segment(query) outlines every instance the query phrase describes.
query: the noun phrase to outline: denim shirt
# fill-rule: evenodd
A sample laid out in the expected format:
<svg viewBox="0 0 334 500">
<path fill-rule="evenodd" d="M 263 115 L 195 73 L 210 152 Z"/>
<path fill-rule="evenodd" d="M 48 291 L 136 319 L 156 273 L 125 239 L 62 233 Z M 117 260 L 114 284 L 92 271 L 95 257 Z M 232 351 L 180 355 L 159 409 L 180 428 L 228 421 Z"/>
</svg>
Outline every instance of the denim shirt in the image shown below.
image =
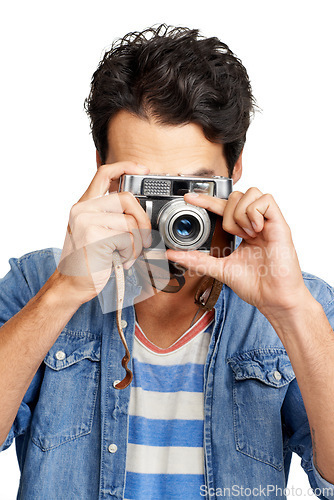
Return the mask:
<svg viewBox="0 0 334 500">
<path fill-rule="evenodd" d="M 64 328 L 37 371 L 23 399 L 12 427 L 0 450 L 8 448 L 14 439 L 21 476 L 17 498 L 27 500 L 122 499 L 124 495 L 130 387 L 120 390 L 114 388 L 113 382 L 122 379 L 125 373 L 121 365 L 124 349 L 118 334 L 115 313 L 104 310 L 100 305 L 111 303 L 115 297 L 115 283 L 112 275 L 100 296 L 82 305 Z M 205 485 L 195 492 L 193 498 L 232 498 L 239 496 L 258 497 L 284 499 L 292 452 L 298 453 L 312 488 L 328 488 L 320 498 L 332 498 L 334 486 L 323 479 L 313 465 L 311 436 L 306 412 L 296 378 L 286 351 L 276 333 L 266 318 L 254 307 L 241 300 L 231 289 L 224 285 L 215 307 L 215 322 L 208 351 L 204 375 L 204 415 Z M 10 259 L 11 270 L 0 282 L 0 327 L 34 296 L 55 270 L 61 251 L 56 249 L 45 249 Z M 126 322 L 125 335 L 131 353 L 133 343 L 135 322 L 133 300 L 140 292 L 135 272 L 126 271 L 126 291 L 127 303 L 122 316 Z M 315 298 L 321 303 L 330 322 L 334 326 L 334 289 L 317 277 L 303 273 L 305 283 Z M 168 498 L 180 498 L 177 491 Z"/>
</svg>

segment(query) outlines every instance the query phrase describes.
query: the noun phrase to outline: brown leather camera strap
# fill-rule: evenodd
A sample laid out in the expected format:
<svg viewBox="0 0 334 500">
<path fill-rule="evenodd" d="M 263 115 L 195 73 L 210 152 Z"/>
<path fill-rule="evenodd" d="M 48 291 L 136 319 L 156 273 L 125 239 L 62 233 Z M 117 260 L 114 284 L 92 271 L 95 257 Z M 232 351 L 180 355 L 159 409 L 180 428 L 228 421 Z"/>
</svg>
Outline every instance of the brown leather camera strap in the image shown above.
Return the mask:
<svg viewBox="0 0 334 500">
<path fill-rule="evenodd" d="M 127 387 L 132 381 L 133 375 L 131 371 L 128 367 L 128 363 L 131 357 L 124 334 L 122 327 L 122 311 L 124 299 L 125 287 L 124 271 L 120 256 L 118 252 L 114 250 L 112 257 L 115 274 L 116 282 L 117 294 L 116 319 L 118 331 L 122 342 L 125 349 L 125 355 L 122 359 L 122 366 L 126 371 L 126 375 L 124 379 L 113 386 L 117 389 L 123 389 Z"/>
<path fill-rule="evenodd" d="M 223 283 L 209 276 L 205 276 L 202 280 L 195 294 L 195 303 L 205 310 L 209 311 L 213 309 L 217 301 L 221 291 Z"/>
</svg>

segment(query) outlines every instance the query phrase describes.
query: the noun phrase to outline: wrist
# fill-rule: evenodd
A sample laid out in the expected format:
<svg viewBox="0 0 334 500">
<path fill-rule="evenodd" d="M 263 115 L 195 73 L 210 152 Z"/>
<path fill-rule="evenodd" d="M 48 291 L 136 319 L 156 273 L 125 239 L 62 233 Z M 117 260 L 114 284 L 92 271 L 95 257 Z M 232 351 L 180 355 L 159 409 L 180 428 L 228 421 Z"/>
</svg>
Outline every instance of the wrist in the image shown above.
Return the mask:
<svg viewBox="0 0 334 500">
<path fill-rule="evenodd" d="M 262 314 L 265 316 L 275 329 L 286 330 L 293 329 L 307 318 L 311 314 L 317 314 L 322 308 L 320 304 L 312 295 L 305 285 L 299 292 L 294 294 L 294 301 L 283 306 L 277 306 L 273 305 L 269 307 L 263 307 L 261 310 Z"/>
<path fill-rule="evenodd" d="M 69 310 L 73 310 L 73 313 L 84 303 L 89 300 L 85 295 L 79 292 L 73 285 L 68 277 L 63 275 L 57 270 L 52 274 L 47 282 L 46 282 L 44 291 L 47 293 L 51 300 Z"/>
<path fill-rule="evenodd" d="M 316 369 L 317 373 L 324 368 L 324 359 L 330 359 L 334 354 L 334 344 L 333 331 L 321 304 L 309 293 L 310 297 L 305 295 L 305 301 L 288 312 L 285 316 L 281 314 L 267 317 L 281 341 L 289 356 L 294 362 L 295 366 L 299 365 L 308 366 L 308 371 Z"/>
</svg>

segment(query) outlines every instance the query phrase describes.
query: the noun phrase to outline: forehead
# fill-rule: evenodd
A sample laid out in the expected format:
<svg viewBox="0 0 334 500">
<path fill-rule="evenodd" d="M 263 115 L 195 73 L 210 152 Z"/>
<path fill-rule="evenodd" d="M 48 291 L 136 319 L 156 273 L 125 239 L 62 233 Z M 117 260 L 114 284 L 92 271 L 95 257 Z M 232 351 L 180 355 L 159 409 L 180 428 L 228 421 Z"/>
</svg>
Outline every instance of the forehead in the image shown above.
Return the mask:
<svg viewBox="0 0 334 500">
<path fill-rule="evenodd" d="M 221 172 L 222 167 L 227 166 L 223 154 L 223 146 L 207 140 L 201 127 L 194 123 L 179 125 L 162 125 L 152 118 L 147 120 L 122 110 L 111 119 L 108 128 L 108 148 L 107 163 L 112 163 L 117 161 L 130 160 L 138 162 L 150 168 L 152 173 L 166 174 L 191 173 L 198 175 L 209 176 L 216 174 L 226 175 L 226 171 Z"/>
</svg>

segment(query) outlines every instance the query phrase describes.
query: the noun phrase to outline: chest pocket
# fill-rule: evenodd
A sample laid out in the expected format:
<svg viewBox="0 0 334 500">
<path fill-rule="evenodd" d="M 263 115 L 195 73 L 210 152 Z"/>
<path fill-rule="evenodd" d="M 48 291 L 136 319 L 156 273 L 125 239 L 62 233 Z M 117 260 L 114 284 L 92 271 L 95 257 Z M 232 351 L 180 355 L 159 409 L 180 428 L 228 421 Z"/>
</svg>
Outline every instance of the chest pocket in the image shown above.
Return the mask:
<svg viewBox="0 0 334 500">
<path fill-rule="evenodd" d="M 285 350 L 280 348 L 266 348 L 239 353 L 227 359 L 233 373 L 233 410 L 235 443 L 237 451 L 271 466 L 279 470 L 283 470 L 283 444 L 281 414 L 281 408 L 289 384 L 295 377 L 289 358 Z"/>
<path fill-rule="evenodd" d="M 91 338 L 89 336 L 67 332 L 62 332 L 44 360 L 45 370 L 37 404 L 34 411 L 31 427 L 31 440 L 44 451 L 48 451 L 65 443 L 90 433 L 91 431 L 98 389 L 100 370 L 100 340 Z"/>
</svg>

